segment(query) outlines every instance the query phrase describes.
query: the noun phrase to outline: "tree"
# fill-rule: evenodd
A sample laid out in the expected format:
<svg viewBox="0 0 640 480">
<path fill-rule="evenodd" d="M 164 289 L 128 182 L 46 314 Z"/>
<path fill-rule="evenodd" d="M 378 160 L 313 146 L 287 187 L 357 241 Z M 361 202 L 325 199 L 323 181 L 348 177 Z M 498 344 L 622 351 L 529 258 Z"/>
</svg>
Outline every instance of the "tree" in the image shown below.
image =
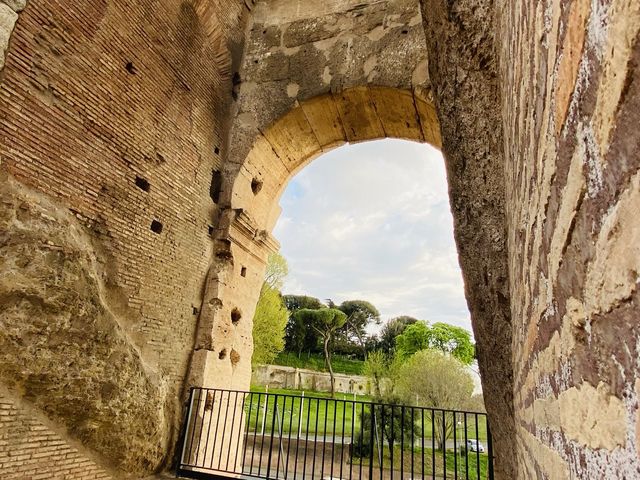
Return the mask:
<svg viewBox="0 0 640 480">
<path fill-rule="evenodd" d="M 262 287 L 253 321 L 253 329 L 254 349 L 252 359 L 252 364 L 267 364 L 272 362 L 277 355 L 284 349 L 285 343 L 285 328 L 289 317 L 289 313 L 285 306 L 280 293 L 265 282 Z"/>
<path fill-rule="evenodd" d="M 408 326 L 418 322 L 418 320 L 412 317 L 406 316 L 399 316 L 388 321 L 381 330 L 378 344 L 378 348 L 385 352 L 388 355 L 394 354 L 396 341 L 397 336 L 401 335 Z"/>
<path fill-rule="evenodd" d="M 475 349 L 471 339 L 471 334 L 463 328 L 443 323 L 436 323 L 430 326 L 424 321 L 420 321 L 407 327 L 403 333 L 396 338 L 396 353 L 400 359 L 405 360 L 417 352 L 424 349 L 435 349 L 447 354 L 451 355 L 466 365 L 470 365 L 473 361 L 475 356 Z"/>
<path fill-rule="evenodd" d="M 317 349 L 319 341 L 319 336 L 315 330 L 295 316 L 295 312 L 301 309 L 318 309 L 326 307 L 317 298 L 313 297 L 297 295 L 285 295 L 283 298 L 285 304 L 290 313 L 286 328 L 286 348 L 288 351 L 297 352 L 299 357 L 303 350 L 312 351 Z"/>
<path fill-rule="evenodd" d="M 332 308 L 324 308 L 316 310 L 308 309 L 302 309 L 295 312 L 293 316 L 296 317 L 296 321 L 310 326 L 322 337 L 325 362 L 330 374 L 331 384 L 331 396 L 335 397 L 335 379 L 333 369 L 331 363 L 331 341 L 337 330 L 341 328 L 345 323 L 348 317 L 342 311 Z"/>
<path fill-rule="evenodd" d="M 289 314 L 278 289 L 282 286 L 285 277 L 288 271 L 286 261 L 280 254 L 270 254 L 263 283 L 253 320 L 253 328 L 254 350 L 251 363 L 256 364 L 270 363 L 285 346 L 285 330 Z"/>
<path fill-rule="evenodd" d="M 380 324 L 380 313 L 370 302 L 362 300 L 349 300 L 341 303 L 337 308 L 348 316 L 343 329 L 348 339 L 352 341 L 356 339 L 363 353 L 363 358 L 366 354 L 366 327 L 371 323 Z M 330 300 L 328 303 L 330 307 L 334 304 Z"/>
<path fill-rule="evenodd" d="M 271 253 L 268 258 L 268 260 L 264 278 L 264 282 L 268 284 L 273 289 L 279 290 L 282 288 L 284 280 L 288 273 L 288 266 L 285 258 L 280 253 Z"/>
<path fill-rule="evenodd" d="M 394 374 L 393 380 L 396 393 L 402 398 L 404 402 L 441 409 L 462 410 L 469 408 L 472 404 L 472 397 L 474 386 L 473 380 L 467 369 L 458 359 L 435 350 L 423 350 L 416 353 L 400 366 Z M 440 449 L 444 446 L 447 438 L 451 435 L 454 427 L 452 415 L 440 411 L 436 411 L 432 414 L 435 427 L 433 432 Z"/>
<path fill-rule="evenodd" d="M 434 323 L 430 329 L 430 337 L 429 342 L 430 348 L 438 349 L 444 353 L 449 353 L 466 365 L 470 365 L 473 361 L 475 357 L 475 347 L 471 340 L 471 336 L 470 332 L 460 327 L 444 323 Z"/>
<path fill-rule="evenodd" d="M 374 389 L 374 395 L 378 398 L 382 398 L 382 383 L 384 378 L 388 377 L 389 371 L 389 362 L 387 357 L 384 352 L 380 350 L 369 352 L 363 366 L 363 374 L 368 377 Z"/>
<path fill-rule="evenodd" d="M 396 354 L 401 360 L 406 360 L 417 352 L 425 349 L 430 348 L 430 336 L 429 327 L 427 323 L 423 321 L 420 321 L 408 326 L 401 335 L 396 338 Z"/>
</svg>

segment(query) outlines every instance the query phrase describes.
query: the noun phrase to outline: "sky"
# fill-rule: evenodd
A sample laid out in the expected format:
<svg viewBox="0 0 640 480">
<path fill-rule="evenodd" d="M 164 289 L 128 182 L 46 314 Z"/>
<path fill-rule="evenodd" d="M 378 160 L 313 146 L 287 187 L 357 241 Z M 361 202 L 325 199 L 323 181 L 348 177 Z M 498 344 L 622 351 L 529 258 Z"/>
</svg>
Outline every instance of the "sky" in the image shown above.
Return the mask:
<svg viewBox="0 0 640 480">
<path fill-rule="evenodd" d="M 408 315 L 431 322 L 446 322 L 471 330 L 470 318 L 464 296 L 463 283 L 453 236 L 453 222 L 449 206 L 444 161 L 439 150 L 427 145 L 406 141 L 388 139 L 340 147 L 319 157 L 292 179 L 279 201 L 283 211 L 274 231 L 290 268 L 282 291 L 286 294 L 302 294 L 316 297 L 323 301 L 330 298 L 337 304 L 345 300 L 368 300 L 377 307 L 384 322 L 398 315 Z"/>
</svg>

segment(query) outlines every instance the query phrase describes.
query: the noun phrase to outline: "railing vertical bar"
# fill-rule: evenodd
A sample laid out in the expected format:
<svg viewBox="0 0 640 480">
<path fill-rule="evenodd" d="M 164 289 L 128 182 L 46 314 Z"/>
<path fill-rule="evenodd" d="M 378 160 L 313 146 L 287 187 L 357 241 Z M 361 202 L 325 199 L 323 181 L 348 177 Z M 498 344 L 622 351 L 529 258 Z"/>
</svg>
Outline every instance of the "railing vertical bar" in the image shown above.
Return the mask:
<svg viewBox="0 0 640 480">
<path fill-rule="evenodd" d="M 489 480 L 493 480 L 494 478 L 493 451 L 492 438 L 489 421 L 486 415 L 484 417 L 485 419 L 487 435 L 487 441 L 488 449 L 487 453 L 488 457 L 488 474 Z"/>
<path fill-rule="evenodd" d="M 254 429 L 253 436 L 253 442 L 251 454 L 250 469 L 250 475 L 253 474 L 253 464 L 256 446 L 257 440 L 257 436 L 259 417 L 261 398 L 260 393 L 257 393 L 258 398 L 256 410 L 256 416 Z M 250 406 L 249 417 L 249 426 L 250 424 L 251 410 Z M 253 393 L 251 401 L 253 403 Z"/>
<path fill-rule="evenodd" d="M 191 439 L 188 458 L 191 459 L 193 455 L 193 451 L 195 439 L 195 433 L 197 429 L 197 425 L 199 413 L 200 400 L 202 395 L 202 389 L 197 389 L 198 395 L 198 399 L 196 403 L 194 422 Z M 190 459 L 188 463 L 192 463 Z"/>
<path fill-rule="evenodd" d="M 431 453 L 432 461 L 432 478 L 435 479 L 436 471 L 437 471 L 436 464 L 436 459 L 435 436 L 435 411 L 432 409 L 430 409 L 431 417 L 431 429 L 432 449 Z"/>
<path fill-rule="evenodd" d="M 216 392 L 214 389 L 208 424 L 206 440 L 205 445 L 205 452 L 203 462 L 203 466 L 206 465 L 206 459 L 208 448 L 212 419 L 215 403 L 215 398 Z M 205 410 L 206 406 L 209 396 L 209 391 L 207 391 L 205 398 Z M 215 453 L 212 448 L 212 457 Z M 205 415 L 205 413 L 203 410 L 203 420 Z"/>
<path fill-rule="evenodd" d="M 359 458 L 360 456 L 359 469 L 359 480 L 363 479 L 362 478 L 363 455 L 364 425 L 364 403 L 361 403 L 360 427 L 360 439 L 359 443 L 360 447 L 360 453 Z"/>
<path fill-rule="evenodd" d="M 395 434 L 394 426 L 395 406 L 391 405 L 390 433 L 389 437 L 390 459 L 390 479 L 393 480 L 394 472 L 394 456 Z"/>
<path fill-rule="evenodd" d="M 446 450 L 446 419 L 445 412 L 446 411 L 442 410 L 442 441 L 443 465 L 443 476 L 444 480 L 446 480 L 447 476 Z"/>
<path fill-rule="evenodd" d="M 463 420 L 464 424 L 464 437 L 465 467 L 465 480 L 469 480 L 469 474 L 468 453 L 468 433 L 467 431 L 468 427 L 467 418 L 467 414 L 465 411 Z"/>
<path fill-rule="evenodd" d="M 352 480 L 353 465 L 354 453 L 354 447 L 356 435 L 355 432 L 355 420 L 357 412 L 356 411 L 356 404 L 353 400 L 351 404 L 352 408 L 352 415 L 351 432 L 350 455 L 349 476 L 349 480 Z"/>
<path fill-rule="evenodd" d="M 325 452 L 326 448 L 327 430 L 328 405 L 328 401 L 326 398 L 324 401 L 324 408 L 325 406 L 324 415 L 323 440 L 322 445 L 322 454 L 321 473 L 320 475 L 321 479 L 324 479 L 324 474 Z"/>
<path fill-rule="evenodd" d="M 319 406 L 320 402 L 320 398 L 316 398 L 316 419 L 314 437 L 314 452 L 312 466 L 312 480 L 315 476 L 315 467 L 317 452 L 317 444 L 318 428 L 319 412 L 320 408 Z"/>
<path fill-rule="evenodd" d="M 478 415 L 477 413 L 474 414 L 475 420 L 475 435 L 476 449 L 475 447 L 476 453 L 476 479 L 480 480 L 480 469 L 479 438 Z"/>
<path fill-rule="evenodd" d="M 308 408 L 307 409 L 306 427 L 305 438 L 305 461 L 303 461 L 303 480 L 305 480 L 306 476 L 306 458 L 308 454 L 308 446 L 309 428 L 312 399 L 309 399 L 307 403 Z"/>
<path fill-rule="evenodd" d="M 454 480 L 457 480 L 458 477 L 457 472 L 457 460 L 458 456 L 457 439 L 457 424 L 455 411 L 452 412 L 453 420 L 453 432 L 454 454 Z"/>
<path fill-rule="evenodd" d="M 414 476 L 414 429 L 415 431 L 414 407 L 411 407 L 411 441 L 410 445 L 411 457 L 411 478 L 415 477 Z"/>
<path fill-rule="evenodd" d="M 274 405 L 272 417 L 271 427 L 270 442 L 268 458 L 267 463 L 267 479 L 271 478 L 271 465 L 272 457 L 273 443 L 275 431 L 278 394 L 274 394 Z"/>
<path fill-rule="evenodd" d="M 291 443 L 291 436 L 293 416 L 294 407 L 294 403 L 295 397 L 291 397 L 291 407 L 289 420 L 288 433 L 288 440 L 286 458 L 285 475 L 285 479 L 289 478 L 288 477 L 288 473 L 289 467 L 288 469 L 289 462 Z M 285 409 L 286 412 L 286 406 Z"/>
<path fill-rule="evenodd" d="M 425 444 L 424 439 L 425 435 L 424 424 L 424 413 L 425 409 L 421 407 L 421 461 L 422 479 L 424 480 L 425 476 Z"/>
<path fill-rule="evenodd" d="M 400 438 L 401 449 L 400 456 L 401 454 L 400 461 L 401 465 L 400 466 L 400 476 L 401 480 L 405 479 L 404 478 L 404 437 L 405 431 L 404 433 L 405 423 L 405 406 L 400 406 L 401 410 L 400 415 L 401 413 Z"/>
<path fill-rule="evenodd" d="M 301 428 L 302 424 L 303 412 L 303 402 L 302 398 L 298 400 L 298 423 L 296 431 L 297 435 L 296 436 L 296 445 L 294 465 L 293 479 L 296 480 L 297 476 L 298 455 L 299 451 L 300 437 L 302 433 L 302 429 Z"/>
<path fill-rule="evenodd" d="M 220 450 L 220 454 L 218 458 L 218 470 L 221 470 L 222 454 L 224 449 L 224 445 L 226 437 L 226 429 L 228 421 L 229 406 L 230 400 L 230 396 L 231 392 L 229 390 L 227 393 L 227 400 L 226 404 L 224 421 L 221 441 Z M 221 400 L 223 399 L 223 395 L 221 395 Z M 215 455 L 212 456 L 215 457 Z"/>
<path fill-rule="evenodd" d="M 219 422 L 221 414 L 221 407 L 217 410 L 216 429 L 215 427 L 214 439 L 212 449 L 213 452 L 215 452 L 217 443 L 219 426 Z M 213 462 L 215 457 L 215 453 L 211 457 L 211 461 L 209 467 L 210 469 L 213 468 Z M 222 405 L 222 397 L 223 393 L 224 392 L 220 391 L 220 405 Z M 215 400 L 216 392 L 214 389 L 214 403 L 215 405 Z"/>
<path fill-rule="evenodd" d="M 343 473 L 344 452 L 345 446 L 345 428 L 346 418 L 347 404 L 345 400 L 342 400 L 342 424 L 341 445 L 340 468 L 340 479 L 342 479 Z"/>
<path fill-rule="evenodd" d="M 283 395 L 283 406 L 280 420 L 278 420 L 278 415 L 277 411 L 278 407 L 277 401 L 274 408 L 276 409 L 276 423 L 278 426 L 278 440 L 279 438 L 277 455 L 276 474 L 275 478 L 279 478 L 279 467 L 282 459 L 281 458 L 283 453 L 282 440 L 282 434 L 284 426 L 284 421 L 286 410 L 286 403 L 287 397 Z"/>
<path fill-rule="evenodd" d="M 380 460 L 380 480 L 383 480 L 384 476 L 384 454 L 385 446 L 384 448 L 385 438 L 385 419 L 384 415 L 385 409 L 385 405 L 381 405 L 381 431 L 379 449 L 383 453 L 379 456 Z"/>
<path fill-rule="evenodd" d="M 235 423 L 236 414 L 238 401 L 238 393 L 236 390 L 234 397 L 234 404 L 232 416 L 232 421 L 230 431 L 229 447 L 228 452 L 227 458 L 225 464 L 225 470 L 228 470 L 229 460 L 231 456 L 231 452 L 233 436 Z"/>
<path fill-rule="evenodd" d="M 268 409 L 268 403 L 269 401 L 268 394 L 265 393 L 265 404 L 263 408 L 264 411 L 262 415 L 263 415 L 262 423 L 263 425 L 260 429 L 261 433 L 261 438 L 260 453 L 258 465 L 258 476 L 260 476 L 261 472 L 263 453 L 265 440 L 264 437 L 265 430 L 264 425 L 266 423 L 266 416 Z M 258 421 L 260 414 L 260 408 L 257 413 Z M 261 393 L 260 393 L 259 401 L 262 395 Z M 257 431 L 258 426 L 257 424 L 256 429 Z M 267 474 L 268 477 L 268 471 Z"/>
<path fill-rule="evenodd" d="M 189 395 L 189 409 L 188 409 L 186 422 L 184 426 L 184 432 L 183 445 L 181 455 L 181 462 L 180 460 L 181 465 L 185 465 L 185 457 L 187 444 L 188 440 L 187 441 L 188 435 L 188 429 L 190 424 L 193 411 L 194 388 L 191 388 Z"/>
<path fill-rule="evenodd" d="M 333 469 L 335 453 L 335 441 L 337 413 L 337 399 L 334 399 L 333 409 L 333 428 L 332 437 L 331 460 L 331 471 L 330 475 L 333 479 Z"/>
<path fill-rule="evenodd" d="M 370 439 L 370 449 L 369 472 L 369 480 L 373 480 L 373 467 L 375 455 L 374 456 L 375 446 L 375 441 L 374 433 L 376 428 L 375 407 L 373 404 L 370 404 L 370 416 L 371 420 Z"/>
<path fill-rule="evenodd" d="M 245 426 L 244 441 L 242 456 L 241 461 L 240 473 L 244 473 L 244 467 L 245 467 L 247 447 L 249 439 L 249 431 L 251 415 L 253 400 L 253 393 L 249 392 L 245 394 L 243 400 L 243 415 L 245 411 L 244 408 L 246 404 L 246 398 L 248 395 L 250 400 L 249 407 L 247 417 L 247 421 Z M 253 446 L 255 448 L 255 442 Z M 236 466 L 237 464 L 237 458 L 236 460 Z"/>
</svg>

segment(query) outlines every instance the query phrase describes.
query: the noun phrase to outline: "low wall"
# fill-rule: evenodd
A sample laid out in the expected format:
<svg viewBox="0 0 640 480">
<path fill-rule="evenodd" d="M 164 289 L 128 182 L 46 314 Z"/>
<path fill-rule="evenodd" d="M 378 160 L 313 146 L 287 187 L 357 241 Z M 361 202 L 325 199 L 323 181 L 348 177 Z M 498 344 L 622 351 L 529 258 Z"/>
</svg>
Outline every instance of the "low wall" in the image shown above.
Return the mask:
<svg viewBox="0 0 640 480">
<path fill-rule="evenodd" d="M 330 374 L 326 372 L 320 372 L 312 370 L 276 365 L 259 365 L 254 368 L 252 375 L 252 384 L 279 388 L 309 390 L 324 392 L 330 392 L 331 388 Z M 366 377 L 355 375 L 335 374 L 335 386 L 336 392 L 343 393 L 370 394 L 369 380 Z"/>
</svg>

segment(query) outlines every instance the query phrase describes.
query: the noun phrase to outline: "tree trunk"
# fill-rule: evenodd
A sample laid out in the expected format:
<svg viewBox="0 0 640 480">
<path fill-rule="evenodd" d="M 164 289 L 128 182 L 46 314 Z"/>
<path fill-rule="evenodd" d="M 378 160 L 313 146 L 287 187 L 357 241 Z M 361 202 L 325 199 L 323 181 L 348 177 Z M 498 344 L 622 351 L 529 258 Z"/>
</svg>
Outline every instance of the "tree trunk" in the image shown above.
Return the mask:
<svg viewBox="0 0 640 480">
<path fill-rule="evenodd" d="M 328 346 L 330 338 L 327 336 L 324 340 L 324 349 L 325 361 L 330 374 L 331 390 L 331 397 L 335 399 L 335 382 L 334 373 L 332 368 L 330 354 Z"/>
</svg>

